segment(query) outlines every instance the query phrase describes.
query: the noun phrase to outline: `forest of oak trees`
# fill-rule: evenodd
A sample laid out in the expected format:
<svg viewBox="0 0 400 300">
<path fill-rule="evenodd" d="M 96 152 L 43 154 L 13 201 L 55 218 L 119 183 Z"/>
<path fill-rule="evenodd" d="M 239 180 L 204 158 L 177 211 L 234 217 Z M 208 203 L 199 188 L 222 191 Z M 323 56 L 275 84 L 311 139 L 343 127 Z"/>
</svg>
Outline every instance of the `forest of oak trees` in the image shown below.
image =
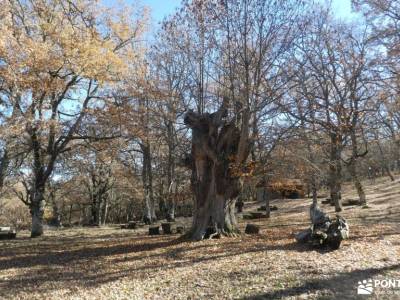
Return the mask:
<svg viewBox="0 0 400 300">
<path fill-rule="evenodd" d="M 155 28 L 151 29 L 148 8 L 137 5 L 129 6 L 122 3 L 109 8 L 94 0 L 0 0 L 0 221 L 29 224 L 32 237 L 42 236 L 44 224 L 51 223 L 100 225 L 141 219 L 149 223 L 162 219 L 172 220 L 177 216 L 194 216 L 188 237 L 201 240 L 211 225 L 218 233 L 229 236 L 236 234 L 235 202 L 254 199 L 256 183 L 295 177 L 303 181 L 314 199 L 324 187 L 337 212 L 341 211 L 341 188 L 344 181 L 353 181 L 361 205 L 367 205 L 362 179 L 391 174 L 400 168 L 400 2 L 396 0 L 353 0 L 352 5 L 359 18 L 336 19 L 330 6 L 303 0 L 268 1 L 264 0 L 184 0 L 175 13 L 167 17 Z"/>
</svg>

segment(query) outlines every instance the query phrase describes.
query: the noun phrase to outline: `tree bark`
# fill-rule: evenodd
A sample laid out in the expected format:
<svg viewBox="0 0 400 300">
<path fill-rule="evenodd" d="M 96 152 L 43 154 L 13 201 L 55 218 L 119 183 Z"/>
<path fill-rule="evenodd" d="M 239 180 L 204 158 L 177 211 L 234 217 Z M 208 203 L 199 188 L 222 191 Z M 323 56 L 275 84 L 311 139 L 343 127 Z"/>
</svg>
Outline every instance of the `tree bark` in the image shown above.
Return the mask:
<svg viewBox="0 0 400 300">
<path fill-rule="evenodd" d="M 93 192 L 92 196 L 91 211 L 91 222 L 89 222 L 93 225 L 98 225 L 99 221 L 99 208 L 98 210 L 99 205 L 98 204 L 99 202 L 97 193 Z"/>
<path fill-rule="evenodd" d="M 166 218 L 170 221 L 175 219 L 175 198 L 173 193 L 174 191 L 176 196 L 178 190 L 178 183 L 175 177 L 175 160 L 174 156 L 175 144 L 174 140 L 175 136 L 175 132 L 174 127 L 172 121 L 168 121 L 167 125 L 168 145 L 168 155 L 167 178 L 167 182 L 168 190 L 166 206 Z"/>
<path fill-rule="evenodd" d="M 390 178 L 392 182 L 396 180 L 395 179 L 391 172 L 387 161 L 386 156 L 383 150 L 380 141 L 379 143 L 379 139 L 376 135 L 376 141 L 381 157 L 381 165 L 386 172 L 387 174 Z"/>
<path fill-rule="evenodd" d="M 312 198 L 312 203 L 314 206 L 318 205 L 318 196 L 317 187 L 316 176 L 314 173 L 311 178 L 311 182 Z"/>
<path fill-rule="evenodd" d="M 367 154 L 367 150 L 363 154 L 359 154 L 358 145 L 355 129 L 356 125 L 356 122 L 351 128 L 350 136 L 352 144 L 352 156 L 350 160 L 347 165 L 349 172 L 352 177 L 354 184 L 358 194 L 359 200 L 360 205 L 366 205 L 366 196 L 361 182 L 358 176 L 357 167 L 358 158 L 363 156 Z"/>
<path fill-rule="evenodd" d="M 339 144 L 341 144 L 341 140 L 338 138 L 337 134 L 331 134 L 330 156 L 329 173 L 329 182 L 331 201 L 335 206 L 335 211 L 338 212 L 342 211 L 341 200 L 341 150 Z"/>
<path fill-rule="evenodd" d="M 9 163 L 9 159 L 7 149 L 4 149 L 3 155 L 2 156 L 0 160 L 0 193 L 3 187 L 6 174 Z"/>
<path fill-rule="evenodd" d="M 235 126 L 234 122 L 227 123 L 222 121 L 226 114 L 224 103 L 219 110 L 212 114 L 197 114 L 191 111 L 187 113 L 184 120 L 186 125 L 192 129 L 192 147 L 191 154 L 186 163 L 192 169 L 191 186 L 194 194 L 195 204 L 192 227 L 189 233 L 191 238 L 197 240 L 202 240 L 211 228 L 213 235 L 234 235 L 238 232 L 235 214 L 235 204 L 242 187 L 242 183 L 240 178 L 241 168 L 249 153 L 250 146 L 247 139 L 243 141 L 240 130 Z"/>
<path fill-rule="evenodd" d="M 45 203 L 44 198 L 45 186 L 44 184 L 42 185 L 37 185 L 32 194 L 31 193 L 30 209 L 32 220 L 31 237 L 33 238 L 41 236 L 43 233 L 43 219 Z"/>
<path fill-rule="evenodd" d="M 145 199 L 144 200 L 145 204 L 144 213 L 144 218 L 146 223 L 152 223 L 158 219 L 155 212 L 155 204 L 153 192 L 152 170 L 151 159 L 151 151 L 150 146 L 147 142 L 146 144 L 141 144 L 143 155 L 143 160 L 142 177 L 144 192 Z"/>
<path fill-rule="evenodd" d="M 358 176 L 356 166 L 356 161 L 353 161 L 352 163 L 351 161 L 348 167 L 350 174 L 351 175 L 356 189 L 358 194 L 360 205 L 366 205 L 366 196 L 361 182 Z"/>
</svg>

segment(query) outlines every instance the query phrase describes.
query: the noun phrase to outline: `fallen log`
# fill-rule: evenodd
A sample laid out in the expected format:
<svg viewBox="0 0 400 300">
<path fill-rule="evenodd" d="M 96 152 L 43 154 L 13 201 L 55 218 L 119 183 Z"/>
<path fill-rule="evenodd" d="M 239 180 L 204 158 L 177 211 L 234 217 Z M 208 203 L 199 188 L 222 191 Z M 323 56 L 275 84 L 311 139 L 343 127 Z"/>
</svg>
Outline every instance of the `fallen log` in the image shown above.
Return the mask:
<svg viewBox="0 0 400 300">
<path fill-rule="evenodd" d="M 172 234 L 173 232 L 172 223 L 168 222 L 166 223 L 162 223 L 161 225 L 163 232 L 163 234 Z"/>
<path fill-rule="evenodd" d="M 149 235 L 159 235 L 160 233 L 159 229 L 161 228 L 158 226 L 151 226 L 153 227 L 149 227 Z"/>
<path fill-rule="evenodd" d="M 310 215 L 311 225 L 308 229 L 298 233 L 294 236 L 298 243 L 309 243 L 315 247 L 323 247 L 327 246 L 333 249 L 338 249 L 343 239 L 348 239 L 349 235 L 349 227 L 346 220 L 342 216 L 337 215 L 335 219 L 333 220 L 316 205 L 312 204 L 310 208 Z"/>
<path fill-rule="evenodd" d="M 264 205 L 262 207 L 261 205 L 258 209 L 257 207 L 257 211 L 266 211 L 266 206 Z M 270 211 L 274 211 L 278 210 L 278 207 L 274 205 L 271 205 L 270 207 Z"/>
<path fill-rule="evenodd" d="M 342 205 L 345 206 L 352 206 L 359 205 L 361 204 L 359 200 L 357 199 L 349 199 L 345 201 L 343 201 Z"/>
<path fill-rule="evenodd" d="M 0 240 L 11 239 L 15 239 L 16 237 L 16 230 L 11 228 L 12 227 L 0 227 Z"/>
<path fill-rule="evenodd" d="M 258 234 L 260 229 L 260 227 L 254 224 L 247 224 L 245 229 L 245 233 L 248 234 Z"/>
<path fill-rule="evenodd" d="M 137 227 L 137 223 L 134 221 L 129 221 L 127 225 L 127 229 L 136 229 Z"/>
<path fill-rule="evenodd" d="M 266 217 L 265 214 L 264 214 L 261 212 L 250 212 L 250 215 L 252 219 L 258 219 Z"/>
<path fill-rule="evenodd" d="M 331 203 L 331 199 L 329 197 L 328 199 L 322 200 L 321 203 L 324 204 L 330 204 Z"/>
</svg>

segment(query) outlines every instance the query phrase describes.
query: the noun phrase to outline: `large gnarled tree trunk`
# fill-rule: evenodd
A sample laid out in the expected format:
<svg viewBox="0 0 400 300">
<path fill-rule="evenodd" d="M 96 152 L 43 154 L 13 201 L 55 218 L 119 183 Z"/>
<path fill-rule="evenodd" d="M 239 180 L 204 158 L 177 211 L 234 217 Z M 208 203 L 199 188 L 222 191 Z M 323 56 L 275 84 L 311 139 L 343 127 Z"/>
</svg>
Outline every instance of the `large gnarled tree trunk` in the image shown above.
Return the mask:
<svg viewBox="0 0 400 300">
<path fill-rule="evenodd" d="M 249 153 L 248 120 L 244 114 L 241 129 L 237 127 L 233 121 L 229 122 L 224 121 L 227 113 L 224 103 L 217 112 L 210 114 L 199 114 L 189 111 L 185 117 L 185 124 L 192 129 L 192 146 L 191 155 L 187 162 L 192 171 L 191 183 L 195 199 L 195 207 L 190 235 L 192 239 L 199 240 L 204 238 L 207 232 L 213 231 L 213 235 L 233 235 L 238 232 L 235 214 L 235 203 L 243 186 L 240 178 L 242 165 L 245 161 Z"/>
</svg>

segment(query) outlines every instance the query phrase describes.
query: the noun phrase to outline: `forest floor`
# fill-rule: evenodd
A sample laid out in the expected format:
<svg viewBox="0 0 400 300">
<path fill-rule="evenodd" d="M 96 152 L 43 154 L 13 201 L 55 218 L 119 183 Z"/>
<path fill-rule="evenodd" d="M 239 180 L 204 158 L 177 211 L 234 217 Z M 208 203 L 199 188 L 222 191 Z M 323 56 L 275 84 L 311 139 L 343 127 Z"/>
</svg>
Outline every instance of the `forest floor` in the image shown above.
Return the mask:
<svg viewBox="0 0 400 300">
<path fill-rule="evenodd" d="M 367 279 L 400 279 L 400 179 L 393 183 L 381 178 L 374 183 L 365 182 L 369 209 L 352 206 L 345 208 L 342 214 L 349 221 L 351 238 L 343 242 L 339 251 L 312 250 L 306 245 L 298 245 L 293 238 L 295 233 L 308 227 L 308 210 L 311 199 L 277 200 L 272 203 L 279 209 L 272 212 L 271 218 L 254 221 L 240 220 L 241 229 L 248 222 L 259 224 L 262 229 L 259 235 L 242 235 L 236 238 L 228 238 L 191 242 L 181 241 L 177 235 L 147 236 L 144 231 L 120 230 L 115 227 L 93 228 L 77 228 L 48 231 L 42 238 L 28 239 L 28 232 L 21 232 L 15 241 L 0 241 L 0 299 L 281 299 L 350 299 L 365 298 L 356 294 L 358 282 Z M 400 287 L 394 288 L 376 288 L 370 298 L 375 299 L 400 299 Z M 344 199 L 355 198 L 354 190 L 347 188 Z M 334 216 L 333 208 L 323 204 L 322 208 Z M 251 211 L 260 204 L 252 204 L 245 208 Z"/>
</svg>

